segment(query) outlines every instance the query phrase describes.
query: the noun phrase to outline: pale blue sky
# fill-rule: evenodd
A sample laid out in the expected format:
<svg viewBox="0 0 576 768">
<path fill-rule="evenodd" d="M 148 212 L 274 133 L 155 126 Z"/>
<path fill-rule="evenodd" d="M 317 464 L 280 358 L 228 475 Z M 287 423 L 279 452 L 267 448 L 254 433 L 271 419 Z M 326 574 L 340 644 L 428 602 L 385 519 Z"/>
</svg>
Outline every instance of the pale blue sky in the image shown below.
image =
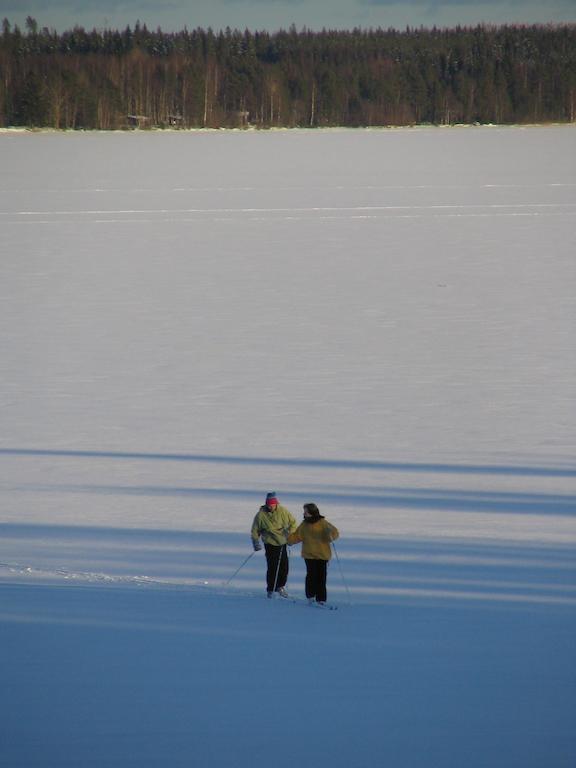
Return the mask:
<svg viewBox="0 0 576 768">
<path fill-rule="evenodd" d="M 295 24 L 298 29 L 350 29 L 356 27 L 393 27 L 402 29 L 408 26 L 443 26 L 510 23 L 519 24 L 576 22 L 576 0 L 0 0 L 0 17 L 22 25 L 29 14 L 41 25 L 61 31 L 77 24 L 90 28 L 122 28 L 139 20 L 154 29 L 159 26 L 167 31 L 196 27 L 266 29 L 272 31 Z"/>
</svg>

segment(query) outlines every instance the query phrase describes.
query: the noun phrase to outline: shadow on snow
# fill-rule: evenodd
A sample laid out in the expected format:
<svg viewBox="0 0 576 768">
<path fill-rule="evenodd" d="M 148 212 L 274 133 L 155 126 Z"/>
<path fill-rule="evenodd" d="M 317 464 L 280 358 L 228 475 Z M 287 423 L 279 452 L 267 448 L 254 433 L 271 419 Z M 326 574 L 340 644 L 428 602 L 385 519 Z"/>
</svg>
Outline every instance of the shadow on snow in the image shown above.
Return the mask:
<svg viewBox="0 0 576 768">
<path fill-rule="evenodd" d="M 365 485 L 364 492 L 345 490 L 336 492 L 319 489 L 309 493 L 305 488 L 298 492 L 282 490 L 282 499 L 288 502 L 301 503 L 304 497 L 313 497 L 317 503 L 361 508 L 404 509 L 472 513 L 574 516 L 576 512 L 576 495 L 558 494 L 441 489 L 371 488 Z M 12 489 L 31 492 L 156 497 L 176 497 L 232 499 L 244 499 L 252 501 L 262 495 L 261 489 L 221 488 L 162 485 L 53 484 L 28 484 Z"/>
<path fill-rule="evenodd" d="M 573 547 L 521 545 L 490 543 L 344 537 L 338 542 L 337 557 L 330 563 L 329 590 L 336 600 L 354 603 L 414 603 L 463 605 L 502 604 L 529 607 L 576 607 L 576 564 Z M 15 524 L 0 524 L 0 539 L 10 546 L 11 542 L 33 562 L 20 563 L 0 562 L 0 576 L 19 582 L 34 578 L 65 579 L 72 583 L 149 584 L 168 589 L 201 587 L 216 592 L 227 591 L 249 595 L 263 595 L 265 562 L 261 553 L 249 558 L 228 587 L 226 583 L 251 552 L 248 534 Z M 297 547 L 292 549 L 290 586 L 295 595 L 303 591 L 304 567 Z"/>
<path fill-rule="evenodd" d="M 2 448 L 0 452 L 2 456 L 54 457 L 73 458 L 164 461 L 241 465 L 280 466 L 311 468 L 352 469 L 379 470 L 393 472 L 440 473 L 550 477 L 576 477 L 576 466 L 557 467 L 452 464 L 436 463 L 421 463 L 303 458 L 285 458 L 232 456 L 201 454 L 131 452 L 114 451 Z"/>
</svg>

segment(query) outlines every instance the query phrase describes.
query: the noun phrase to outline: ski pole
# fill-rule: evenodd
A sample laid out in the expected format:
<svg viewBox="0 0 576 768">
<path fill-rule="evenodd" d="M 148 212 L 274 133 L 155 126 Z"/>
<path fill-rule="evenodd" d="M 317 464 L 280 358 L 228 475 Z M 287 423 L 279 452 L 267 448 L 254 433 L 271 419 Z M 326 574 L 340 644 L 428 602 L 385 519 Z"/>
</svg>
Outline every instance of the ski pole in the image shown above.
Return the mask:
<svg viewBox="0 0 576 768">
<path fill-rule="evenodd" d="M 284 549 L 285 549 L 286 545 L 282 545 L 279 555 L 278 560 L 275 577 L 274 586 L 274 592 L 276 591 L 281 561 Z"/>
<path fill-rule="evenodd" d="M 346 580 L 345 580 L 341 564 L 336 547 L 334 542 L 332 540 L 332 544 L 340 572 L 342 580 L 348 596 L 348 601 L 351 605 L 351 600 L 350 591 L 347 584 Z"/>
<path fill-rule="evenodd" d="M 239 567 L 225 583 L 224 581 L 224 586 L 227 586 L 234 578 L 239 572 L 254 555 L 256 551 L 254 549 L 249 555 L 242 563 Z"/>
</svg>

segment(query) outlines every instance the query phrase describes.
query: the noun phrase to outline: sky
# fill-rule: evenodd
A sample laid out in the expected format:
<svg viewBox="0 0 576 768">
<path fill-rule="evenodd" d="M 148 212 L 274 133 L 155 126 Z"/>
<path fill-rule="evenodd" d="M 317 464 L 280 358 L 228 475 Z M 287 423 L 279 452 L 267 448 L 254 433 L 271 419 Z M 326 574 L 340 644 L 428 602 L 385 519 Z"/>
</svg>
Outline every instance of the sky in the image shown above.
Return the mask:
<svg viewBox="0 0 576 768">
<path fill-rule="evenodd" d="M 420 27 L 489 24 L 531 24 L 576 22 L 576 0 L 96 0 L 0 0 L 0 17 L 23 27 L 28 16 L 35 18 L 40 27 L 47 27 L 60 32 L 78 25 L 88 28 L 123 28 L 139 21 L 152 29 L 160 27 L 165 31 L 211 27 L 216 30 L 227 28 L 274 31 L 294 25 L 299 29 L 343 29 L 379 27 L 403 29 L 407 26 Z"/>
</svg>

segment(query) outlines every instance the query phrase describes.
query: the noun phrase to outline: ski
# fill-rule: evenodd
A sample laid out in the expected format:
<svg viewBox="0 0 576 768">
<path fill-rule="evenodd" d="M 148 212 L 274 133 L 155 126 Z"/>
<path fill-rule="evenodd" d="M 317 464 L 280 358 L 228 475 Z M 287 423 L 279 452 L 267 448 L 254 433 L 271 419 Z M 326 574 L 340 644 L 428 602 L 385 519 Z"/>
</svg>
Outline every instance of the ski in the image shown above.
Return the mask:
<svg viewBox="0 0 576 768">
<path fill-rule="evenodd" d="M 305 599 L 289 596 L 282 596 L 278 595 L 267 599 L 271 599 L 277 603 L 287 603 L 320 610 L 334 611 L 338 610 L 338 606 L 333 604 L 322 604 L 315 601 L 310 604 L 307 599 Z"/>
<path fill-rule="evenodd" d="M 323 604 L 316 602 L 312 603 L 307 603 L 308 606 L 313 608 L 317 608 L 322 610 L 326 610 L 333 611 L 338 610 L 338 606 L 331 604 Z"/>
</svg>

